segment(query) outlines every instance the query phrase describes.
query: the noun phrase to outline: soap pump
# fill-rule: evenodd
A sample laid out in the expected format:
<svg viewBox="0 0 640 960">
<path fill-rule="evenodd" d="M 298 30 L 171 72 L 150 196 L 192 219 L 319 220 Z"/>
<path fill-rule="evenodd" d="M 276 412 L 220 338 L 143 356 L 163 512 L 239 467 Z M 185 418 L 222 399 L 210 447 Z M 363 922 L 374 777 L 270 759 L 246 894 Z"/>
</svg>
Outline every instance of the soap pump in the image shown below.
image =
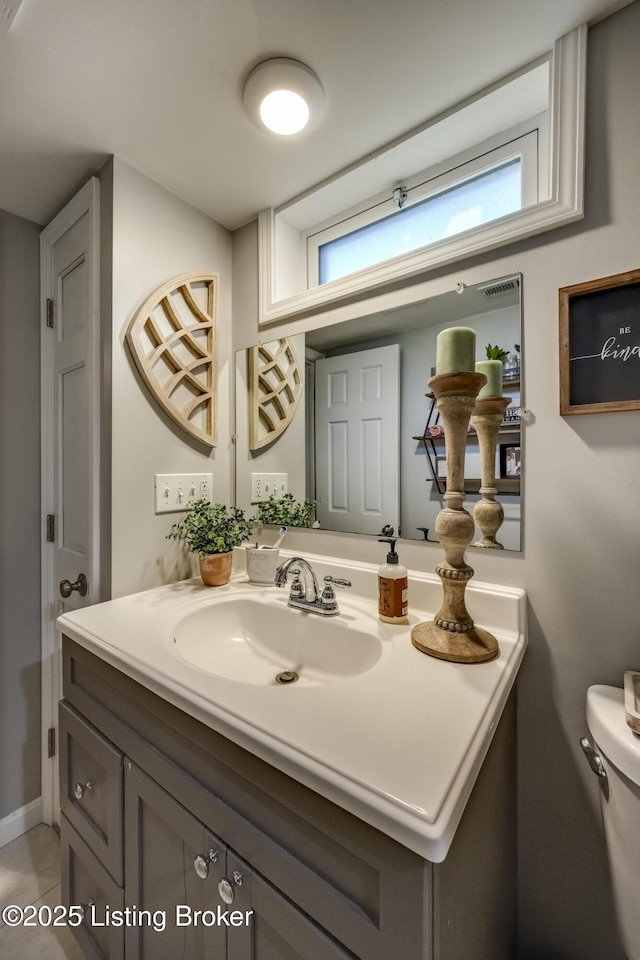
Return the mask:
<svg viewBox="0 0 640 960">
<path fill-rule="evenodd" d="M 408 571 L 400 562 L 395 549 L 396 539 L 390 537 L 381 539 L 377 542 L 390 544 L 390 548 L 386 560 L 378 569 L 378 606 L 379 618 L 382 622 L 394 624 L 408 624 Z"/>
</svg>

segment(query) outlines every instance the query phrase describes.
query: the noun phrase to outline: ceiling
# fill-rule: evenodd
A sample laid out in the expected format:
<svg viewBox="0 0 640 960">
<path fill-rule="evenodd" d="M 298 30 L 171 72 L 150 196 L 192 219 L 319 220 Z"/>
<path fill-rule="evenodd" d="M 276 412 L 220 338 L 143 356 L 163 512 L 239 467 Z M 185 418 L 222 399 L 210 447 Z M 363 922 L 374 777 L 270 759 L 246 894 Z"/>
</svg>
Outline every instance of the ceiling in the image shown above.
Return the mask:
<svg viewBox="0 0 640 960">
<path fill-rule="evenodd" d="M 451 290 L 433 297 L 372 314 L 358 317 L 306 332 L 304 345 L 324 353 L 348 346 L 358 345 L 378 338 L 387 337 L 393 330 L 393 335 L 411 333 L 423 330 L 429 326 L 462 323 L 486 313 L 507 308 L 520 307 L 520 278 L 518 274 L 507 277 L 497 278 L 471 286 L 462 285 L 460 290 Z"/>
<path fill-rule="evenodd" d="M 0 31 L 0 207 L 44 225 L 76 190 L 112 153 L 232 230 L 266 207 L 278 205 L 549 50 L 554 40 L 583 22 L 595 22 L 629 0 L 446 0 L 235 0 L 23 0 L 8 31 Z M 306 137 L 278 140 L 258 131 L 242 109 L 242 81 L 253 66 L 270 56 L 289 56 L 306 62 L 320 77 L 327 97 L 323 123 Z"/>
</svg>

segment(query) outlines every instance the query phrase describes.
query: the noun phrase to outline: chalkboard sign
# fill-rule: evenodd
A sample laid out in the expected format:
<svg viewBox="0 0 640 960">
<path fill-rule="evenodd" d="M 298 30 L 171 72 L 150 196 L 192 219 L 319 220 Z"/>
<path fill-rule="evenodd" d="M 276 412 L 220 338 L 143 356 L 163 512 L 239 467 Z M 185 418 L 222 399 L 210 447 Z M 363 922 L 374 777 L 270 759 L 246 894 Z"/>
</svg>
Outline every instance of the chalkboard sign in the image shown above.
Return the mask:
<svg viewBox="0 0 640 960">
<path fill-rule="evenodd" d="M 640 269 L 560 289 L 560 415 L 640 409 Z"/>
</svg>

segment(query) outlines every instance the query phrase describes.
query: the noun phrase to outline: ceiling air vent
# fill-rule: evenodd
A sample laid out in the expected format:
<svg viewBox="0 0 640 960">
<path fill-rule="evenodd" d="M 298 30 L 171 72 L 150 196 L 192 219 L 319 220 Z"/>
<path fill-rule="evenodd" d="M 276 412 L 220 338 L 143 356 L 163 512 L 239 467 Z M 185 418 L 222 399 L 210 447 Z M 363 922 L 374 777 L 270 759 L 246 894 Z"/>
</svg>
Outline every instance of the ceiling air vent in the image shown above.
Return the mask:
<svg viewBox="0 0 640 960">
<path fill-rule="evenodd" d="M 519 284 L 519 279 L 517 278 L 509 278 L 487 285 L 478 287 L 478 291 L 486 298 L 491 298 L 518 290 Z"/>
</svg>

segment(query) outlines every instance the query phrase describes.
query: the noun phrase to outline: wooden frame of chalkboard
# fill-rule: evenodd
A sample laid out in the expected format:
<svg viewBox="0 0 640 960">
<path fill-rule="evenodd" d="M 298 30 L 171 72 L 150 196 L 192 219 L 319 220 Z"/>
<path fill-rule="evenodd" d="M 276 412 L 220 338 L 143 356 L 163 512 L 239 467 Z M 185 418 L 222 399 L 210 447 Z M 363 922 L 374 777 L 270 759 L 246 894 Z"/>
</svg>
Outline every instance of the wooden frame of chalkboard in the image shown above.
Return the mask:
<svg viewBox="0 0 640 960">
<path fill-rule="evenodd" d="M 559 289 L 560 365 L 560 415 L 630 410 L 640 410 L 640 269 Z"/>
</svg>

